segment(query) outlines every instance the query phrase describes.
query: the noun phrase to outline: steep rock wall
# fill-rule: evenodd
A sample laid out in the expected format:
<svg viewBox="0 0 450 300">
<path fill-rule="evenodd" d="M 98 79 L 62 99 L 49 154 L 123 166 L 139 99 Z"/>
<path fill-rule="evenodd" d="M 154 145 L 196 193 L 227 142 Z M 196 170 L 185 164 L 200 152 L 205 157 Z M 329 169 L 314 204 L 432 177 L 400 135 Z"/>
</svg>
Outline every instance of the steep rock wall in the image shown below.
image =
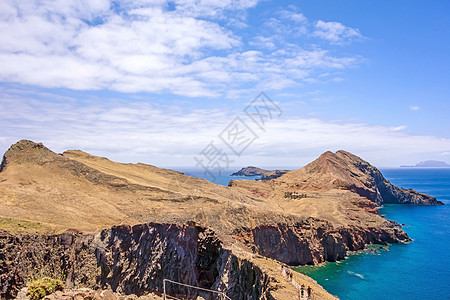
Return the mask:
<svg viewBox="0 0 450 300">
<path fill-rule="evenodd" d="M 402 230 L 393 222 L 387 221 L 389 227 L 382 227 L 362 228 L 354 226 L 335 228 L 325 222 L 319 221 L 312 221 L 308 224 L 299 224 L 292 226 L 283 224 L 260 226 L 253 229 L 240 235 L 243 240 L 260 254 L 267 257 L 273 258 L 291 265 L 317 264 L 326 261 L 335 261 L 343 259 L 346 255 L 347 251 L 354 251 L 363 249 L 368 244 L 382 244 L 404 242 L 411 241 L 406 233 Z"/>
<path fill-rule="evenodd" d="M 225 291 L 233 299 L 272 299 L 268 290 L 269 277 L 249 261 L 239 259 L 228 250 L 223 249 L 220 242 L 211 230 L 193 224 L 182 226 L 170 224 L 159 224 L 151 223 L 133 226 L 116 226 L 96 234 L 84 234 L 69 232 L 58 235 L 11 234 L 7 232 L 0 232 L 0 297 L 10 299 L 27 283 L 27 278 L 49 274 L 64 279 L 67 287 L 109 288 L 120 293 L 140 295 L 148 291 L 162 294 L 164 278 L 197 286 Z M 186 295 L 186 289 L 168 283 L 167 290 L 173 295 Z M 192 297 L 197 295 L 194 289 L 190 291 Z M 208 300 L 211 294 L 202 294 Z"/>
</svg>

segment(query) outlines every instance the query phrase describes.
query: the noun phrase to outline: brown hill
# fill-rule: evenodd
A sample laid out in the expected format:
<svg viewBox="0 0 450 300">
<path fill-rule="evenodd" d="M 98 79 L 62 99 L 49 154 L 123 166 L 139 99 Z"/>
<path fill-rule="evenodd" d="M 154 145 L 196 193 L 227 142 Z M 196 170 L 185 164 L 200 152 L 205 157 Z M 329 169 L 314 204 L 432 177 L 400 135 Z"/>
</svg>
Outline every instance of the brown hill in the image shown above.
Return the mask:
<svg viewBox="0 0 450 300">
<path fill-rule="evenodd" d="M 436 198 L 417 192 L 411 189 L 407 190 L 393 185 L 387 180 L 383 176 L 379 170 L 357 156 L 343 150 L 333 153 L 328 151 L 321 155 L 318 159 L 301 169 L 288 173 L 278 180 L 281 182 L 288 182 L 295 183 L 297 188 L 301 190 L 329 190 L 334 189 L 345 190 L 349 190 L 376 203 L 378 205 L 385 203 L 394 203 L 435 205 L 443 203 L 436 200 Z"/>
<path fill-rule="evenodd" d="M 1 216 L 38 222 L 59 228 L 72 228 L 88 231 L 95 231 L 105 227 L 120 224 L 134 224 L 154 221 L 158 222 L 181 223 L 191 220 L 201 221 L 208 224 L 217 223 L 223 231 L 229 231 L 237 227 L 240 221 L 217 218 L 224 211 L 235 212 L 231 214 L 237 218 L 255 201 L 226 187 L 214 184 L 204 179 L 189 177 L 178 172 L 143 164 L 122 164 L 113 162 L 105 158 L 96 157 L 80 151 L 67 151 L 62 154 L 56 154 L 41 144 L 37 144 L 30 141 L 21 141 L 11 147 L 4 155 L 0 175 L 0 189 L 1 195 L 0 208 Z"/>
<path fill-rule="evenodd" d="M 361 249 L 366 243 L 409 240 L 406 234 L 393 223 L 379 216 L 375 205 L 385 202 L 436 204 L 436 199 L 426 195 L 392 186 L 375 167 L 348 152 L 340 151 L 335 154 L 328 152 L 304 168 L 290 172 L 276 179 L 258 182 L 247 180 L 231 181 L 229 187 L 220 186 L 203 179 L 186 176 L 178 172 L 143 164 L 122 164 L 79 151 L 67 151 L 62 154 L 56 154 L 41 144 L 23 140 L 14 145 L 5 153 L 0 172 L 0 217 L 4 228 L 19 230 L 60 231 L 71 229 L 86 231 L 95 231 L 118 224 L 163 223 L 185 224 L 189 220 L 213 229 L 225 243 L 235 243 L 236 239 L 264 255 L 270 249 L 270 256 L 289 263 L 313 263 L 344 258 L 346 250 Z M 276 229 L 274 240 L 287 238 L 283 234 L 293 234 L 288 243 L 274 247 L 265 242 L 273 233 L 272 228 Z M 324 243 L 327 238 L 332 240 L 331 244 Z M 353 235 L 352 239 L 345 238 L 346 234 Z M 340 244 L 340 249 L 332 248 Z"/>
</svg>

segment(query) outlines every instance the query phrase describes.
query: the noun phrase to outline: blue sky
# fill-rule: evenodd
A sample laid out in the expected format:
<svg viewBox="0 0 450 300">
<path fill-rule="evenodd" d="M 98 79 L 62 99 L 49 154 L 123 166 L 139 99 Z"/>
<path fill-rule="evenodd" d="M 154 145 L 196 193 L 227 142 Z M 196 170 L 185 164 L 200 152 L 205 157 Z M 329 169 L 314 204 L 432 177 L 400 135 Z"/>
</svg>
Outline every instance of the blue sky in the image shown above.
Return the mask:
<svg viewBox="0 0 450 300">
<path fill-rule="evenodd" d="M 328 150 L 348 150 L 379 166 L 396 166 L 431 159 L 450 161 L 449 102 L 450 3 L 446 1 L 232 1 L 158 0 L 144 1 L 6 1 L 0 3 L 0 148 L 3 153 L 12 143 L 24 138 L 42 142 L 57 152 L 75 148 L 123 162 L 143 162 L 161 166 L 190 166 L 212 141 L 216 148 L 231 157 L 232 165 L 301 166 Z M 236 117 L 240 116 L 257 138 L 237 157 L 220 135 Z M 283 113 L 267 120 L 262 129 L 243 110 L 262 90 Z"/>
</svg>

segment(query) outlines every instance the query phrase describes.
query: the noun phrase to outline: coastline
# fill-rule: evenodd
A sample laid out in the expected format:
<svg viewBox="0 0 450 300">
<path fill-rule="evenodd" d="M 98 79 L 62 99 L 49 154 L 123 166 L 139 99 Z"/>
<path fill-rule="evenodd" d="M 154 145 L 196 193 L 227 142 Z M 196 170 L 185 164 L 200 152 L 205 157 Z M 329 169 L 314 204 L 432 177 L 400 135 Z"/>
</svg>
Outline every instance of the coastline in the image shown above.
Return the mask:
<svg viewBox="0 0 450 300">
<path fill-rule="evenodd" d="M 25 284 L 33 266 L 39 264 L 54 273 L 67 275 L 66 285 L 77 287 L 83 284 L 93 288 L 111 287 L 114 292 L 140 295 L 146 291 L 161 291 L 164 278 L 202 288 L 225 291 L 230 297 L 239 299 L 244 295 L 252 295 L 251 299 L 290 299 L 299 292 L 299 283 L 303 277 L 287 283 L 278 279 L 283 270 L 283 265 L 317 264 L 327 261 L 339 261 L 345 259 L 351 251 L 363 250 L 369 244 L 383 244 L 407 242 L 411 240 L 397 223 L 380 216 L 376 208 L 385 202 L 439 204 L 435 197 L 395 186 L 385 179 L 378 169 L 359 157 L 346 151 L 326 152 L 305 167 L 266 181 L 240 180 L 227 176 L 215 184 L 202 178 L 206 174 L 202 171 L 198 177 L 190 177 L 178 172 L 149 165 L 119 163 L 78 150 L 69 150 L 59 155 L 41 144 L 23 140 L 15 144 L 5 153 L 0 174 L 0 188 L 8 197 L 1 204 L 6 217 L 47 222 L 49 214 L 55 217 L 50 222 L 66 230 L 60 234 L 2 233 L 0 250 L 8 260 L 5 281 L 6 293 L 12 293 Z M 12 253 L 1 249 L 22 249 L 17 260 Z M 49 249 L 53 249 L 50 261 L 43 258 Z M 9 220 L 9 225 L 23 226 L 19 221 Z M 56 199 L 52 190 L 56 187 L 61 198 Z M 173 287 L 170 292 L 176 294 L 185 293 Z M 276 264 L 271 267 L 264 263 L 275 260 Z M 41 227 L 28 225 L 31 231 Z M 315 284 L 315 290 L 322 289 Z M 30 199 L 24 202 L 17 199 Z M 327 293 L 323 297 L 332 297 Z"/>
</svg>

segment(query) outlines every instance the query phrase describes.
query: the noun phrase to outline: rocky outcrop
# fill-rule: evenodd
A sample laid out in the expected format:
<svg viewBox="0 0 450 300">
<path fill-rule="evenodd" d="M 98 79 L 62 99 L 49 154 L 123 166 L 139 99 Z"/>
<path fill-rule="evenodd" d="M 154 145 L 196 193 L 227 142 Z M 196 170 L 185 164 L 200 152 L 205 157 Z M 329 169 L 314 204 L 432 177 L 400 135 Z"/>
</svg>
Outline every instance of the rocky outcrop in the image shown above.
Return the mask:
<svg viewBox="0 0 450 300">
<path fill-rule="evenodd" d="M 405 232 L 394 222 L 388 221 L 385 227 L 363 228 L 354 226 L 348 227 L 334 228 L 327 223 L 319 220 L 309 219 L 307 223 L 291 226 L 283 224 L 260 226 L 239 235 L 248 245 L 253 247 L 260 254 L 264 256 L 276 259 L 290 265 L 296 265 L 315 264 L 327 261 L 335 261 L 344 259 L 348 251 L 355 251 L 364 249 L 367 244 L 383 244 L 405 242 L 411 241 Z"/>
<path fill-rule="evenodd" d="M 27 140 L 21 140 L 10 147 L 4 155 L 0 168 L 0 172 L 6 169 L 11 163 L 18 164 L 23 164 L 30 163 L 41 166 L 48 164 L 49 165 L 56 165 L 60 168 L 70 172 L 74 176 L 85 178 L 87 180 L 96 185 L 102 185 L 112 189 L 127 189 L 134 190 L 138 189 L 153 190 L 159 190 L 155 188 L 142 187 L 136 184 L 131 184 L 128 180 L 115 176 L 101 172 L 84 164 L 77 161 L 56 153 L 47 148 L 41 143 L 37 143 Z"/>
<path fill-rule="evenodd" d="M 35 143 L 31 141 L 27 140 L 22 140 L 14 144 L 10 147 L 4 155 L 0 167 L 0 172 L 4 170 L 8 165 L 11 161 L 15 161 L 19 163 L 32 162 L 37 162 L 41 164 L 52 159 L 55 153 L 50 150 L 41 143 Z"/>
<path fill-rule="evenodd" d="M 27 278 L 42 274 L 62 277 L 68 288 L 81 286 L 93 288 L 109 288 L 118 293 L 142 295 L 148 292 L 163 293 L 163 278 L 205 288 L 222 290 L 233 299 L 265 299 L 271 295 L 268 289 L 270 278 L 251 262 L 237 258 L 229 250 L 223 249 L 221 243 L 212 231 L 191 223 L 183 226 L 168 224 L 158 224 L 152 223 L 133 226 L 116 226 L 96 234 L 84 234 L 71 232 L 55 235 L 24 234 L 16 235 L 5 232 L 0 233 L 0 298 L 13 298 L 26 283 Z M 186 289 L 169 283 L 166 288 L 171 295 L 187 295 Z M 210 300 L 211 294 L 190 290 L 191 296 L 199 295 Z"/>
</svg>

